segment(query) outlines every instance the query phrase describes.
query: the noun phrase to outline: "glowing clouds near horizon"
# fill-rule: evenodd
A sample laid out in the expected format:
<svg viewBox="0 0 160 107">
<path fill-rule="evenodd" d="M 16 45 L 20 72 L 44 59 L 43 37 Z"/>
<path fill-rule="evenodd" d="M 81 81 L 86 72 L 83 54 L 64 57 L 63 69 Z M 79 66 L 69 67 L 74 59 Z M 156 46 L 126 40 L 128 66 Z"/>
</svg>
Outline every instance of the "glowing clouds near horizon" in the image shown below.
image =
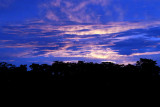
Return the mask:
<svg viewBox="0 0 160 107">
<path fill-rule="evenodd" d="M 142 22 L 133 23 L 125 22 L 115 23 L 111 23 L 107 25 L 58 25 L 56 26 L 51 24 L 47 24 L 43 21 L 38 21 L 41 23 L 34 24 L 34 22 L 32 23 L 14 26 L 9 26 L 2 29 L 4 35 L 8 36 L 12 40 L 0 40 L 0 46 L 3 48 L 7 48 L 19 50 L 25 50 L 22 52 L 18 51 L 17 57 L 25 57 L 23 58 L 32 57 L 56 58 L 71 58 L 71 60 L 75 60 L 75 58 L 83 58 L 86 60 L 97 60 L 101 61 L 106 60 L 113 61 L 119 63 L 133 63 L 133 60 L 140 56 L 144 56 L 159 55 L 160 53 L 158 49 L 159 45 L 159 36 L 152 36 L 148 34 L 150 30 L 154 29 L 158 29 L 157 26 L 160 26 L 160 22 L 156 21 L 148 23 Z M 152 47 L 148 47 L 151 45 L 152 43 Z M 137 43 L 133 42 L 136 41 Z"/>
<path fill-rule="evenodd" d="M 160 1 L 154 2 L 155 1 L 135 0 L 124 1 L 120 0 L 53 0 L 29 0 L 25 1 L 15 0 L 12 3 L 12 0 L 2 0 L 0 3 L 0 7 L 2 15 L 0 15 L 0 50 L 1 54 L 0 59 L 7 60 L 11 60 L 11 61 L 20 59 L 21 61 L 26 58 L 30 59 L 30 61 L 40 61 L 44 62 L 44 60 L 49 61 L 58 60 L 69 61 L 75 61 L 79 60 L 100 62 L 103 61 L 112 61 L 118 63 L 132 63 L 142 57 L 154 59 L 158 58 L 160 54 L 160 15 L 156 13 L 160 13 L 160 9 L 158 8 Z"/>
</svg>

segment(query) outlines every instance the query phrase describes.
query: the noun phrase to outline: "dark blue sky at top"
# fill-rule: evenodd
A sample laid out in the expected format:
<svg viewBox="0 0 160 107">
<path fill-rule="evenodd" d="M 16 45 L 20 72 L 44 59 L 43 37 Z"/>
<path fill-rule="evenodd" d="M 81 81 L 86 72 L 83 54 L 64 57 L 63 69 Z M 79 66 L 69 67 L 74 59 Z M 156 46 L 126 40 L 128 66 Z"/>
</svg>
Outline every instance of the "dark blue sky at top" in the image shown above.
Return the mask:
<svg viewBox="0 0 160 107">
<path fill-rule="evenodd" d="M 156 60 L 160 63 L 160 57 L 159 59 L 160 51 L 160 7 L 160 1 L 158 0 L 88 0 L 0 0 L 0 54 L 1 52 L 0 61 L 3 61 L 16 64 L 24 63 L 22 64 L 29 64 L 33 62 L 38 63 L 50 63 L 55 60 L 68 61 L 72 61 L 83 60 L 87 62 L 91 61 L 95 62 L 108 61 L 112 61 L 118 63 L 133 63 L 141 58 L 150 58 Z"/>
<path fill-rule="evenodd" d="M 160 6 L 160 1 L 158 0 L 113 0 L 108 1 L 112 4 L 106 6 L 102 6 L 98 4 L 89 4 L 87 5 L 87 9 L 85 9 L 86 13 L 89 13 L 94 11 L 95 15 L 97 15 L 101 16 L 100 19 L 103 24 L 103 22 L 105 23 L 109 21 L 137 21 L 152 20 L 156 20 L 160 18 L 160 14 L 156 14 L 160 12 L 159 4 Z M 1 23 L 11 23 L 25 21 L 28 19 L 37 18 L 44 18 L 44 16 L 46 9 L 42 8 L 41 10 L 40 5 L 44 3 L 48 4 L 52 1 L 54 2 L 57 0 L 1 0 L 0 3 L 1 3 L 0 8 L 0 19 Z M 60 7 L 48 6 L 48 8 L 53 9 L 55 10 L 57 14 L 61 15 L 63 15 L 58 17 L 61 17 L 62 19 L 66 16 L 63 14 L 61 14 L 61 7 L 65 6 L 66 4 L 62 2 Z M 80 1 L 74 0 L 66 0 L 64 1 L 68 1 L 74 3 L 75 6 L 79 5 L 82 2 L 84 2 L 84 0 L 78 0 Z M 123 19 L 119 20 L 119 14 L 120 14 L 124 14 Z M 110 17 L 107 16 L 109 15 L 103 14 L 108 11 L 110 11 L 107 13 L 111 13 Z M 117 8 L 117 9 L 114 8 L 118 7 Z"/>
</svg>

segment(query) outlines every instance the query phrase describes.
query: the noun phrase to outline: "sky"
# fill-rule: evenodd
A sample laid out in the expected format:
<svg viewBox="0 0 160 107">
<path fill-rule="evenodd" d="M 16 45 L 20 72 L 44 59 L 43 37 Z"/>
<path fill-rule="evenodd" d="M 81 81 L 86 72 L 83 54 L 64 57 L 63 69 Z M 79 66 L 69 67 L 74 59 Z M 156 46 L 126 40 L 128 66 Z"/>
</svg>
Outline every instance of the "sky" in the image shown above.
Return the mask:
<svg viewBox="0 0 160 107">
<path fill-rule="evenodd" d="M 117 63 L 129 64 L 133 64 L 141 58 L 145 58 L 152 59 L 156 61 L 160 64 L 160 10 L 160 0 L 0 0 L 0 62 L 6 62 L 18 65 L 18 64 L 45 63 L 50 64 L 54 61 L 75 62 L 79 60 L 87 62 L 96 62 L 98 63 L 106 61 Z"/>
</svg>

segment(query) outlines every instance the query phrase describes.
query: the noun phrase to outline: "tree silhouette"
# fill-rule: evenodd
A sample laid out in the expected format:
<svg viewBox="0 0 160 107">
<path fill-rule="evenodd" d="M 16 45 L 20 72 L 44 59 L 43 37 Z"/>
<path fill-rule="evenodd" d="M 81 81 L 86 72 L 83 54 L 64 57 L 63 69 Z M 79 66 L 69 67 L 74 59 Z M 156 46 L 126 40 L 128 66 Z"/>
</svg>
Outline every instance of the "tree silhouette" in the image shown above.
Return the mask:
<svg viewBox="0 0 160 107">
<path fill-rule="evenodd" d="M 160 78 L 159 74 L 160 68 L 157 64 L 156 62 L 151 59 L 146 59 L 142 58 L 134 65 L 129 64 L 127 65 L 121 64 L 117 64 L 110 62 L 95 63 L 91 62 L 87 63 L 83 61 L 78 61 L 78 63 L 65 63 L 61 61 L 55 61 L 52 65 L 44 64 L 36 64 L 34 63 L 29 66 L 32 69 L 29 71 L 27 71 L 27 65 L 21 65 L 17 67 L 14 65 L 3 62 L 0 63 L 0 80 L 1 86 L 10 88 L 11 90 L 12 88 L 19 89 L 33 89 L 54 90 L 58 91 L 59 90 L 64 91 L 61 89 L 66 89 L 70 90 L 77 89 L 77 90 L 82 89 L 87 89 L 92 90 L 97 88 L 98 89 L 103 89 L 103 90 L 123 88 L 124 89 L 129 87 L 133 88 L 148 87 L 158 87 L 160 82 Z"/>
<path fill-rule="evenodd" d="M 140 61 L 137 61 L 136 66 L 140 67 L 140 69 L 141 71 L 146 73 L 147 75 L 147 73 L 151 75 L 158 75 L 158 71 L 159 73 L 158 69 L 159 67 L 155 64 L 157 64 L 156 61 L 151 60 L 153 59 L 146 59 L 140 58 Z"/>
</svg>

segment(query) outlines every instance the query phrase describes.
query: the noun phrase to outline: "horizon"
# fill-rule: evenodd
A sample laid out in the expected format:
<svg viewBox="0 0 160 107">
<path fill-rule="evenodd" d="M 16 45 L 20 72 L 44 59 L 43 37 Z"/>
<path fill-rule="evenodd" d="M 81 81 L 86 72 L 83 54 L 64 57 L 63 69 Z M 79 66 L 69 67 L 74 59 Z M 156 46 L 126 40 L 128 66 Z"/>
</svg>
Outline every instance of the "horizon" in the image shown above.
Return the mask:
<svg viewBox="0 0 160 107">
<path fill-rule="evenodd" d="M 29 66 L 33 64 L 36 64 L 41 65 L 46 64 L 50 66 L 53 66 L 51 65 L 57 62 L 61 62 L 65 64 L 78 64 L 79 62 L 83 62 L 85 64 L 90 64 L 88 63 L 97 64 L 110 63 L 116 64 L 119 65 L 124 65 L 125 66 L 129 65 L 138 66 L 136 65 L 137 61 L 140 61 L 140 59 L 145 59 L 147 58 L 141 58 L 134 63 L 131 64 L 131 63 L 126 64 L 113 62 L 114 61 L 108 61 L 94 62 L 90 62 L 78 60 L 77 61 L 73 60 L 75 61 L 57 61 L 59 60 L 55 61 L 52 61 L 52 63 L 41 63 L 35 62 L 27 64 L 23 64 L 15 65 L 13 63 L 1 62 L 0 63 L 5 63 L 14 65 L 16 67 L 20 67 L 20 65 L 26 65 L 27 67 L 27 71 L 32 69 L 29 67 Z M 156 63 L 156 66 L 160 67 L 160 66 L 157 62 L 156 60 L 157 65 Z M 149 59 L 147 60 L 151 60 L 153 59 Z"/>
<path fill-rule="evenodd" d="M 140 0 L 98 0 L 78 0 L 80 1 L 68 0 L 63 1 L 61 0 L 1 0 L 0 3 L 0 47 L 0 51 L 1 55 L 0 58 L 0 62 L 4 62 L 11 63 L 16 65 L 25 64 L 29 65 L 35 62 L 41 64 L 45 63 L 50 64 L 54 61 L 81 61 L 99 63 L 103 61 L 109 61 L 114 62 L 118 64 L 133 64 L 141 58 L 153 59 L 153 60 L 157 61 L 159 67 L 160 65 L 160 14 L 159 16 L 160 10 L 158 6 L 160 5 L 160 0 Z"/>
</svg>

